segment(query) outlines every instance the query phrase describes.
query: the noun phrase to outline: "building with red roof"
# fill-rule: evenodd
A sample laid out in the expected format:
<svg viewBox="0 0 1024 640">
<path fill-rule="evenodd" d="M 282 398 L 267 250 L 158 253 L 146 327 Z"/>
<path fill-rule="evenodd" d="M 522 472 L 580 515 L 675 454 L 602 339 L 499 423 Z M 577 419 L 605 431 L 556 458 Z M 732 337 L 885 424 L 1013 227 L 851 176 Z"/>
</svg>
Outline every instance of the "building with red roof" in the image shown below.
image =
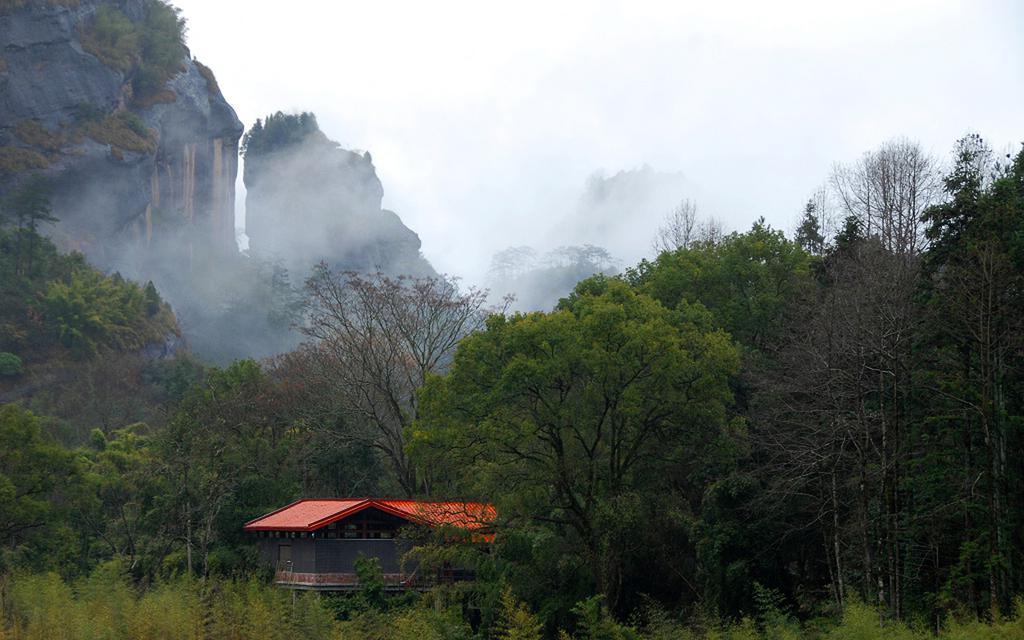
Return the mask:
<svg viewBox="0 0 1024 640">
<path fill-rule="evenodd" d="M 492 541 L 495 512 L 493 505 L 474 502 L 438 502 L 365 498 L 345 499 L 302 499 L 246 523 L 242 529 L 255 537 L 263 560 L 275 567 L 275 583 L 295 588 L 322 590 L 346 590 L 359 586 L 354 563 L 361 556 L 378 558 L 386 584 L 391 589 L 420 588 L 438 580 L 446 581 L 471 578 L 470 573 L 446 566 L 438 575 L 423 575 L 419 567 L 403 563 L 403 557 L 411 547 L 411 542 L 400 535 L 404 530 L 427 529 L 443 529 L 450 532 L 451 538 L 484 542 Z"/>
</svg>

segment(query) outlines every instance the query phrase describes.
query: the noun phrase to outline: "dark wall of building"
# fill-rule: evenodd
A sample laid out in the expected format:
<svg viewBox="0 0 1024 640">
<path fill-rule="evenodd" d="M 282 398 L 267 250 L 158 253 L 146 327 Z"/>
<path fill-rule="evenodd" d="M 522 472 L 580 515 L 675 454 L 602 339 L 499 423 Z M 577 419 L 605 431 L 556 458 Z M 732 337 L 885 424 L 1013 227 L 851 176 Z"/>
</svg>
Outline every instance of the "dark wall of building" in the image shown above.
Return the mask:
<svg viewBox="0 0 1024 640">
<path fill-rule="evenodd" d="M 318 573 L 349 573 L 355 571 L 355 562 L 359 555 L 378 558 L 383 573 L 398 573 L 401 569 L 401 557 L 408 549 L 408 545 L 396 540 L 339 540 L 316 540 L 316 565 Z"/>
<path fill-rule="evenodd" d="M 402 556 L 409 550 L 410 546 L 407 542 L 391 539 L 328 539 L 292 538 L 260 538 L 258 544 L 262 560 L 277 570 L 289 570 L 281 561 L 282 555 L 280 547 L 285 546 L 290 548 L 291 570 L 298 573 L 355 573 L 355 561 L 360 555 L 378 558 L 383 573 L 398 573 L 402 570 L 401 563 Z M 410 573 L 414 567 L 406 565 L 404 573 Z"/>
<path fill-rule="evenodd" d="M 316 557 L 315 540 L 311 539 L 289 538 L 271 538 L 267 539 L 260 539 L 258 543 L 261 559 L 276 570 L 290 570 L 295 572 L 310 573 L 316 572 Z M 287 566 L 284 558 L 290 558 L 292 566 Z M 289 551 L 282 553 L 281 547 L 287 547 Z"/>
</svg>

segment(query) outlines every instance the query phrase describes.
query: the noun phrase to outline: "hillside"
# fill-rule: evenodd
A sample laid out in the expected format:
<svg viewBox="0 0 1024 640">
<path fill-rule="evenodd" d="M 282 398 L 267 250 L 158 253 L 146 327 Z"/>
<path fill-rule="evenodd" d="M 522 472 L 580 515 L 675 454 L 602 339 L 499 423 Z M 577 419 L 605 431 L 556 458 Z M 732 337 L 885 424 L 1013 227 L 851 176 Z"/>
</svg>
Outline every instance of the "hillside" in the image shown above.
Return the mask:
<svg viewBox="0 0 1024 640">
<path fill-rule="evenodd" d="M 35 221 L 24 222 L 24 201 L 30 198 L 22 190 L 16 199 L 5 204 L 6 217 L 0 217 L 0 403 L 18 401 L 42 409 L 65 421 L 67 438 L 81 441 L 91 428 L 112 429 L 137 420 L 153 418 L 151 391 L 142 380 L 142 371 L 167 358 L 173 357 L 182 345 L 181 332 L 171 308 L 162 299 L 151 281 L 143 285 L 123 278 L 118 272 L 108 276 L 87 263 L 82 253 L 64 253 L 34 229 Z"/>
</svg>

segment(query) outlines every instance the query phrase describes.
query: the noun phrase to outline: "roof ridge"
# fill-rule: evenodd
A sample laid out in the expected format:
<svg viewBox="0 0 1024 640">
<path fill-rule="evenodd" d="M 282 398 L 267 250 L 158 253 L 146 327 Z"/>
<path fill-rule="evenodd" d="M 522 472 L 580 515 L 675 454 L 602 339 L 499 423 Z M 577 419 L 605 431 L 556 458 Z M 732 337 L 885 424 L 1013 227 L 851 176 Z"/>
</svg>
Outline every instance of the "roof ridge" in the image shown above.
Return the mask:
<svg viewBox="0 0 1024 640">
<path fill-rule="evenodd" d="M 447 524 L 482 524 L 493 520 L 496 510 L 493 504 L 471 501 L 431 501 L 406 498 L 303 498 L 246 523 L 242 528 L 254 530 L 313 530 L 343 519 L 370 508 L 374 508 L 410 521 L 433 526 Z M 296 512 L 269 525 L 266 521 L 295 508 Z"/>
</svg>

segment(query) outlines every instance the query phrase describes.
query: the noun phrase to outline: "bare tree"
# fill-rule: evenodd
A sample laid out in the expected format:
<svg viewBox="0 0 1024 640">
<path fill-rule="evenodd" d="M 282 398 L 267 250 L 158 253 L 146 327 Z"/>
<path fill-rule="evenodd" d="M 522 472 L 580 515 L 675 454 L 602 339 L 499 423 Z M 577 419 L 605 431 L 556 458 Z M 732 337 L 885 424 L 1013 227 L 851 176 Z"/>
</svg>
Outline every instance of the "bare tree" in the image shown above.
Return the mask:
<svg viewBox="0 0 1024 640">
<path fill-rule="evenodd" d="M 665 218 L 663 223 L 658 230 L 652 246 L 656 253 L 660 253 L 689 247 L 696 238 L 697 228 L 697 205 L 692 201 L 687 199 L 680 202 Z"/>
<path fill-rule="evenodd" d="M 844 281 L 858 284 L 844 296 L 859 306 L 846 312 L 847 318 L 857 318 L 862 308 L 871 312 L 870 320 L 851 328 L 859 373 L 857 379 L 864 384 L 857 392 L 863 446 L 862 462 L 879 471 L 874 496 L 881 518 L 863 531 L 865 576 L 874 575 L 874 583 L 867 588 L 874 591 L 880 604 L 898 618 L 902 613 L 903 577 L 906 559 L 901 542 L 905 525 L 904 497 L 901 488 L 907 453 L 903 448 L 904 432 L 909 418 L 908 401 L 914 387 L 915 355 L 910 339 L 917 331 L 922 318 L 913 302 L 921 266 L 921 253 L 928 247 L 922 213 L 941 198 L 940 164 L 913 142 L 897 138 L 866 154 L 855 164 L 835 167 L 832 183 L 842 217 L 857 219 L 866 238 L 850 255 L 836 257 L 845 269 L 831 269 Z M 866 522 L 867 514 L 861 512 L 860 519 Z"/>
<path fill-rule="evenodd" d="M 917 255 L 926 247 L 921 215 L 926 208 L 937 201 L 941 194 L 940 166 L 937 160 L 924 152 L 918 144 L 902 138 L 887 142 L 877 150 L 867 153 L 855 164 L 835 166 L 831 182 L 844 218 L 850 215 L 858 217 L 868 237 L 877 237 L 887 250 L 897 255 Z"/>
<path fill-rule="evenodd" d="M 723 239 L 725 235 L 721 222 L 715 218 L 708 218 L 699 224 L 697 240 L 702 243 L 708 245 L 715 245 L 720 243 Z"/>
<path fill-rule="evenodd" d="M 322 263 L 307 283 L 312 310 L 303 333 L 314 340 L 309 348 L 324 387 L 332 389 L 342 400 L 346 410 L 366 425 L 365 443 L 379 450 L 389 461 L 403 490 L 410 496 L 420 491 L 429 491 L 424 478 L 409 462 L 405 449 L 407 433 L 418 411 L 417 392 L 428 375 L 442 372 L 449 362 L 459 341 L 465 336 L 481 328 L 486 316 L 484 309 L 486 291 L 472 289 L 462 292 L 454 280 L 444 277 L 420 279 L 392 278 L 379 274 L 366 276 L 351 272 L 335 273 Z"/>
<path fill-rule="evenodd" d="M 858 240 L 826 255 L 823 287 L 796 309 L 771 379 L 762 383 L 779 398 L 760 423 L 757 436 L 768 460 L 765 470 L 773 498 L 805 504 L 803 528 L 817 527 L 822 533 L 834 599 L 841 606 L 851 586 L 897 619 L 902 615 L 903 580 L 908 566 L 907 550 L 903 542 L 907 515 L 904 477 L 908 456 L 906 432 L 916 369 L 911 337 L 919 334 L 922 320 L 913 302 L 918 269 L 916 257 L 889 252 L 878 236 Z M 853 576 L 859 576 L 859 585 L 851 584 Z"/>
<path fill-rule="evenodd" d="M 698 243 L 716 244 L 723 238 L 722 223 L 712 218 L 701 220 L 699 216 L 696 203 L 688 199 L 684 199 L 665 217 L 662 225 L 658 229 L 651 246 L 657 254 L 667 251 L 675 251 L 682 248 L 689 248 Z"/>
</svg>

